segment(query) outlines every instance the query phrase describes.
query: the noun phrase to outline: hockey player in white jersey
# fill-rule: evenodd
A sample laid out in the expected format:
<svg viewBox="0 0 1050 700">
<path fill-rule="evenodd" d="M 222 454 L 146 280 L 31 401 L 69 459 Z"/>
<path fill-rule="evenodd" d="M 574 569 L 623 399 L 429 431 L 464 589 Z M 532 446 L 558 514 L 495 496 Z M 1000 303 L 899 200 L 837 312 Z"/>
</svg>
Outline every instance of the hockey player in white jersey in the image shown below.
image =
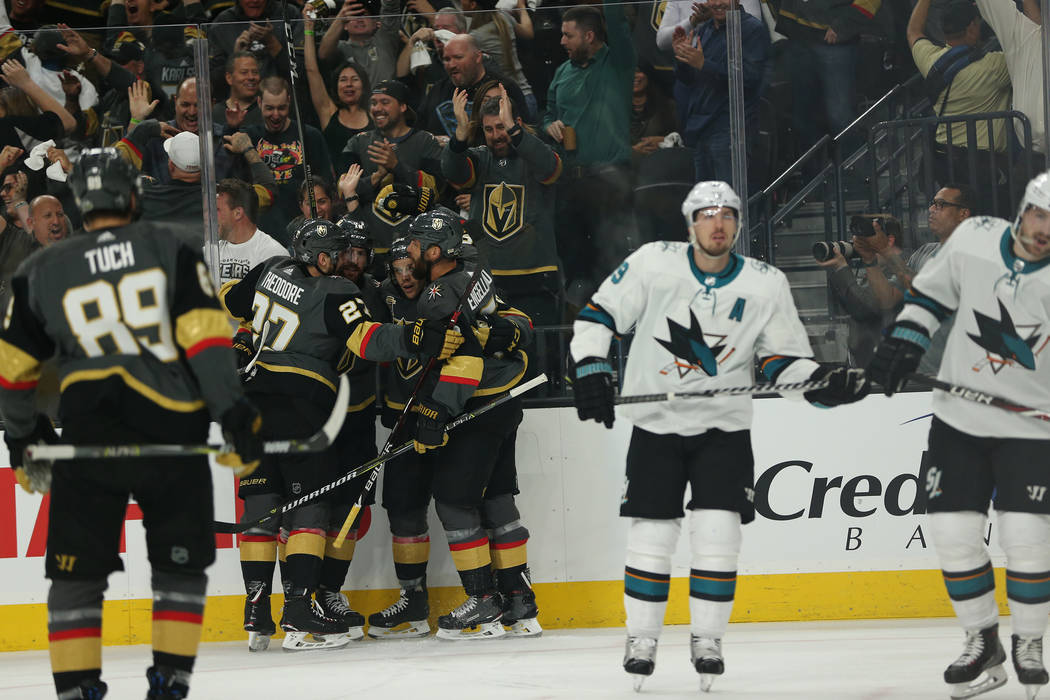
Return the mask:
<svg viewBox="0 0 1050 700">
<path fill-rule="evenodd" d="M 1042 657 L 1042 640 L 1050 611 L 1050 479 L 1050 424 L 936 391 L 932 398 L 934 412 L 929 438 L 930 463 L 924 474 L 929 530 L 938 553 L 948 595 L 966 634 L 964 653 L 944 671 L 945 681 L 953 686 L 952 698 L 968 698 L 1005 684 L 1005 652 L 999 639 L 992 564 L 984 541 L 989 500 L 996 510 L 999 542 L 1007 558 L 1006 587 L 1011 616 L 1013 666 L 1030 699 L 1049 681 Z M 1041 358 L 1050 341 L 1050 173 L 1043 173 L 1029 182 L 1014 223 L 991 217 L 967 218 L 913 280 L 904 307 L 878 347 L 868 370 L 870 379 L 881 383 L 887 396 L 900 389 L 907 374 L 915 371 L 938 326 L 954 313 L 956 319 L 948 337 L 938 377 L 945 382 L 966 386 L 1030 406 L 1050 407 L 1050 361 Z"/>
<path fill-rule="evenodd" d="M 615 400 L 608 354 L 612 335 L 634 332 L 623 384 L 623 394 L 683 392 L 752 384 L 755 356 L 770 382 L 796 382 L 827 377 L 828 386 L 804 394 L 809 402 L 828 407 L 860 400 L 868 391 L 862 371 L 818 365 L 815 361 L 783 273 L 765 263 L 733 253 L 741 200 L 727 183 L 714 181 L 697 183 L 681 206 L 691 242 L 653 242 L 638 249 L 605 281 L 576 319 L 570 351 L 575 362 L 574 400 L 581 420 L 593 419 L 612 428 Z M 619 515 L 630 518 L 625 569 L 625 603 L 628 636 L 623 668 L 634 676 L 636 690 L 652 672 L 668 596 L 672 555 L 680 532 L 686 483 L 693 487 L 688 524 L 691 548 L 690 606 L 691 658 L 705 691 L 724 669 L 721 645 L 733 603 L 742 525 L 753 520 L 753 458 L 750 438 L 751 398 L 738 396 L 624 405 L 619 414 L 635 425 L 627 457 L 625 488 Z"/>
</svg>

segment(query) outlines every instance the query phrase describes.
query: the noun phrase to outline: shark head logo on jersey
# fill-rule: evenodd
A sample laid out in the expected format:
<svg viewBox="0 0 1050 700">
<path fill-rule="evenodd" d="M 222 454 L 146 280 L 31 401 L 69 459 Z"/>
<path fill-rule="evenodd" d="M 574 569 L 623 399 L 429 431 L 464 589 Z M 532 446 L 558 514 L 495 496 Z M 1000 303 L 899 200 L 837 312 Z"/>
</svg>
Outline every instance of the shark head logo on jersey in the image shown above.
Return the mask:
<svg viewBox="0 0 1050 700">
<path fill-rule="evenodd" d="M 709 346 L 705 339 L 705 335 L 695 314 L 690 310 L 690 325 L 688 329 L 669 318 L 667 320 L 670 340 L 655 338 L 657 342 L 675 356 L 676 360 L 674 366 L 678 368 L 680 377 L 694 370 L 701 370 L 709 376 L 716 376 L 718 369 L 717 357 L 726 347 L 720 342 L 725 339 L 724 335 L 713 337 L 717 339 L 715 346 Z"/>
<path fill-rule="evenodd" d="M 1007 366 L 1017 365 L 1029 370 L 1036 370 L 1035 358 L 1041 350 L 1034 350 L 1041 337 L 1038 331 L 1039 325 L 1017 327 L 1003 303 L 999 300 L 1000 319 L 998 320 L 974 310 L 974 314 L 979 334 L 968 333 L 967 336 L 986 352 L 986 360 L 995 374 Z M 1022 337 L 1020 331 L 1025 331 L 1025 337 Z"/>
</svg>

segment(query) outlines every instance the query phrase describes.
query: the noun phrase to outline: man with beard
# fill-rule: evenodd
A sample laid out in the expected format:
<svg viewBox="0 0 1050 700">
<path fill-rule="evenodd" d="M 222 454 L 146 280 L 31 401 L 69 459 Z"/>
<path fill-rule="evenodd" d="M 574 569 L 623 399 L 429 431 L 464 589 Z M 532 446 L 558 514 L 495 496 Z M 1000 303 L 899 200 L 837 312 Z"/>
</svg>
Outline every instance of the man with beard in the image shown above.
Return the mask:
<svg viewBox="0 0 1050 700">
<path fill-rule="evenodd" d="M 443 49 L 443 61 L 447 76 L 432 87 L 422 103 L 420 127 L 435 134 L 451 136 L 457 129 L 453 105 L 454 90 L 464 90 L 467 94 L 468 104 L 473 102 L 476 90 L 485 82 L 496 81 L 503 85 L 510 97 L 518 114 L 526 113 L 525 97 L 517 83 L 497 71 L 487 70 L 483 62 L 483 56 L 474 37 L 469 34 L 459 34 L 447 42 Z"/>
<path fill-rule="evenodd" d="M 300 184 L 304 179 L 304 161 L 308 157 L 313 175 L 331 182 L 332 174 L 331 162 L 322 134 L 315 128 L 307 124 L 298 125 L 289 117 L 290 91 L 288 82 L 283 78 L 272 76 L 262 81 L 259 103 L 263 119 L 262 126 L 250 126 L 244 129 L 262 159 L 272 171 L 275 181 L 275 200 L 273 206 L 260 220 L 261 228 L 283 237 L 286 222 L 298 215 L 297 195 Z M 306 141 L 305 145 L 299 138 L 300 127 Z M 288 244 L 291 240 L 279 240 L 283 244 Z"/>
<path fill-rule="evenodd" d="M 393 230 L 404 223 L 412 212 L 392 211 L 378 207 L 378 194 L 388 185 L 402 184 L 417 187 L 436 188 L 440 169 L 441 145 L 430 133 L 414 128 L 415 114 L 409 105 L 409 90 L 404 84 L 394 80 L 385 80 L 374 86 L 371 97 L 371 114 L 376 128 L 356 135 L 348 141 L 343 153 L 351 164 L 357 164 L 364 170 L 354 194 L 374 240 L 376 256 L 387 254 L 393 237 Z"/>
</svg>

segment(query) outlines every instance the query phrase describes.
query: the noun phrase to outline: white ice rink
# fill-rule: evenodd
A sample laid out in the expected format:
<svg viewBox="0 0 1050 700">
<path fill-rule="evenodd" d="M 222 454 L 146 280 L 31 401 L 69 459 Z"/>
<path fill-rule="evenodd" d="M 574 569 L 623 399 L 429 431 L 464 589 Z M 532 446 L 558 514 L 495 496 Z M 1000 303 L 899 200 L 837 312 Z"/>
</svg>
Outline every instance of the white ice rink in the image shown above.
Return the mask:
<svg viewBox="0 0 1050 700">
<path fill-rule="evenodd" d="M 698 677 L 688 662 L 688 627 L 666 627 L 658 650 L 656 671 L 638 696 L 632 690 L 629 678 L 620 667 L 625 637 L 622 628 L 548 631 L 540 638 L 455 643 L 434 639 L 392 642 L 360 641 L 338 651 L 288 654 L 274 644 L 268 652 L 249 654 L 244 643 L 211 643 L 202 645 L 192 683 L 192 700 L 328 700 L 345 699 L 438 700 L 539 698 L 685 698 L 699 696 Z M 901 700 L 948 699 L 947 687 L 940 678 L 944 667 L 961 652 L 963 636 L 953 619 L 793 623 L 749 623 L 732 625 L 725 641 L 727 674 L 716 681 L 709 700 Z M 54 698 L 46 651 L 0 653 L 0 700 L 28 700 Z M 104 647 L 104 678 L 111 688 L 106 700 L 141 699 L 145 694 L 144 670 L 150 660 L 147 646 Z M 1010 681 L 1003 687 L 980 697 L 988 700 L 1026 697 L 1007 662 Z M 1001 620 L 1000 635 L 1008 649 L 1009 618 Z"/>
</svg>

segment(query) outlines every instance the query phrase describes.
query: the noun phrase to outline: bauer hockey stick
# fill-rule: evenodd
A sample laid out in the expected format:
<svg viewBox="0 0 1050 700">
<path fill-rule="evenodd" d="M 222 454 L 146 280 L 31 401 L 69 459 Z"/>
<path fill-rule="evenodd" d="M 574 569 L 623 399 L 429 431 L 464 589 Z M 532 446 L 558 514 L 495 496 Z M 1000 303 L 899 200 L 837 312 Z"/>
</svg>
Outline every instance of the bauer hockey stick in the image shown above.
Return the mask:
<svg viewBox="0 0 1050 700">
<path fill-rule="evenodd" d="M 469 305 L 471 311 L 476 311 L 492 287 L 493 278 L 479 263 L 448 322 L 447 329 L 450 330 L 456 327 L 465 305 Z M 420 390 L 436 361 L 436 357 L 430 357 L 423 369 L 416 384 L 397 421 L 379 454 L 384 456 L 393 445 L 394 440 L 407 418 Z M 377 468 L 370 476 L 357 500 L 352 507 L 333 543 L 336 548 L 341 548 L 351 528 L 363 506 L 363 502 L 368 493 L 375 487 L 380 472 Z"/>
<path fill-rule="evenodd" d="M 182 457 L 234 452 L 233 445 L 135 444 L 102 446 L 84 445 L 39 444 L 26 446 L 26 455 L 31 460 L 54 460 L 153 457 Z M 332 413 L 318 432 L 308 438 L 267 441 L 263 443 L 264 454 L 291 454 L 320 452 L 331 446 L 339 432 L 345 419 L 350 393 L 348 379 L 342 375 Z"/>
<path fill-rule="evenodd" d="M 308 163 L 307 154 L 307 149 L 300 107 L 297 95 L 296 81 L 297 77 L 297 65 L 291 20 L 288 14 L 288 0 L 283 0 L 282 7 L 284 29 L 289 60 L 289 69 L 290 97 L 292 104 L 300 142 L 302 146 L 302 162 L 307 192 L 307 198 L 311 218 L 317 218 L 317 209 L 311 168 Z"/>
<path fill-rule="evenodd" d="M 265 516 L 248 523 L 236 523 L 216 521 L 214 526 L 216 533 L 238 534 L 265 523 L 315 499 L 370 471 L 374 474 L 378 474 L 379 468 L 388 461 L 414 450 L 413 440 L 408 440 L 400 445 L 363 464 L 344 474 L 340 478 L 301 497 L 271 509 Z M 546 382 L 547 378 L 545 374 L 541 374 L 474 410 L 463 413 L 445 427 L 450 431 L 469 421 Z"/>
<path fill-rule="evenodd" d="M 905 375 L 905 379 L 925 387 L 944 391 L 955 397 L 974 402 L 995 407 L 1024 416 L 1050 422 L 1050 412 L 1022 405 L 997 396 L 966 387 L 949 383 L 923 374 L 912 373 Z"/>
<path fill-rule="evenodd" d="M 759 384 L 748 386 L 718 388 L 691 392 L 673 392 L 639 395 L 619 396 L 615 398 L 615 404 L 630 404 L 685 399 L 706 398 L 722 396 L 751 395 L 769 393 L 800 392 L 806 392 L 827 387 L 829 383 L 828 378 L 781 384 Z"/>
</svg>

